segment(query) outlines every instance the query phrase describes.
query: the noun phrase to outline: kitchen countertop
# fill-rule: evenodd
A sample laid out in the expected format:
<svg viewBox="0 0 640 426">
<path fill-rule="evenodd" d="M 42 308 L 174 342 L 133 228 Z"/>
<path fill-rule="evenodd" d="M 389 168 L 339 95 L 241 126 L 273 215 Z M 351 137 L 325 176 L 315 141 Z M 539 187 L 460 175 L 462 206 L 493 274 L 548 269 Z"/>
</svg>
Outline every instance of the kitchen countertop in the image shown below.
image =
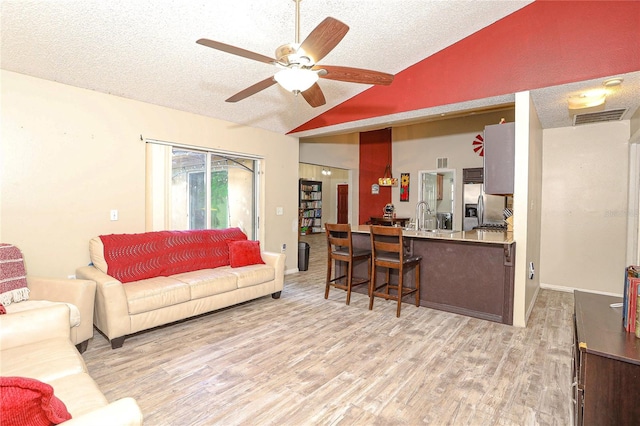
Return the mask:
<svg viewBox="0 0 640 426">
<path fill-rule="evenodd" d="M 411 230 L 404 230 L 402 235 L 406 238 L 436 239 L 441 240 L 446 240 L 454 242 L 458 241 L 463 242 L 473 242 L 493 244 L 510 244 L 514 242 L 512 232 L 479 230 L 463 231 L 458 231 L 442 230 L 438 232 L 419 231 Z M 352 232 L 357 233 L 370 233 L 369 225 L 352 226 Z"/>
</svg>

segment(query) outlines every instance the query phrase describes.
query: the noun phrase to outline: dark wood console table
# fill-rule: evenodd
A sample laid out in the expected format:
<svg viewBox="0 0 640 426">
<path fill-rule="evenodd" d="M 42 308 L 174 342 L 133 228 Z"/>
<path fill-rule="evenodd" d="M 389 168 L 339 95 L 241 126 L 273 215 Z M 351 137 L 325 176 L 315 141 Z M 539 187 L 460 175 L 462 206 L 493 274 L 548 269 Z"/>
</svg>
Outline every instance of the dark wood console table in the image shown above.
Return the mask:
<svg viewBox="0 0 640 426">
<path fill-rule="evenodd" d="M 622 302 L 621 298 L 579 291 L 574 292 L 575 307 L 574 324 L 575 339 L 573 371 L 574 375 L 574 425 L 640 425 L 640 405 L 638 401 L 640 393 L 640 339 L 631 333 L 626 333 L 622 325 L 622 308 L 612 308 L 609 304 Z"/>
</svg>

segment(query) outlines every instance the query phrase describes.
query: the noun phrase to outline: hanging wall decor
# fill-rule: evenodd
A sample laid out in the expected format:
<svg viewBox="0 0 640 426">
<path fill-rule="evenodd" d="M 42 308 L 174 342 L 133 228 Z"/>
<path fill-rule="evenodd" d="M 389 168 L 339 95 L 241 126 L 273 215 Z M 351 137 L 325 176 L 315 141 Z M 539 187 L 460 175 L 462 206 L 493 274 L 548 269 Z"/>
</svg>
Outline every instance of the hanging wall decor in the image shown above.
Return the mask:
<svg viewBox="0 0 640 426">
<path fill-rule="evenodd" d="M 391 166 L 388 164 L 385 169 L 385 171 L 383 177 L 378 179 L 378 185 L 383 186 L 397 186 L 398 184 L 398 180 L 397 178 L 393 178 L 391 172 Z"/>
<path fill-rule="evenodd" d="M 484 155 L 484 146 L 483 148 L 484 141 L 483 137 L 481 134 L 477 134 L 475 139 L 472 143 L 473 150 L 480 156 L 483 157 Z"/>
<path fill-rule="evenodd" d="M 410 174 L 408 173 L 401 173 L 400 194 L 400 201 L 408 202 L 409 200 L 409 192 Z"/>
</svg>

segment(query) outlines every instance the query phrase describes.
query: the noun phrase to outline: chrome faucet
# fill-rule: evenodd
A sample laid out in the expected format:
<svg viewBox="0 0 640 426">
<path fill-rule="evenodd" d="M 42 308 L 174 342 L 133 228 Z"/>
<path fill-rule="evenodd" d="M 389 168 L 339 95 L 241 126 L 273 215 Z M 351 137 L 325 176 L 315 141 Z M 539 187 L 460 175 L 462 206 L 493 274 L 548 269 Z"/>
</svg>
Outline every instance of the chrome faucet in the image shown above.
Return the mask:
<svg viewBox="0 0 640 426">
<path fill-rule="evenodd" d="M 431 211 L 429 205 L 426 201 L 422 200 L 424 201 L 419 201 L 416 205 L 416 209 L 415 230 L 417 231 L 424 230 L 424 213 L 431 214 Z M 420 213 L 420 207 L 423 206 L 422 213 L 421 215 Z M 422 219 L 422 224 L 420 223 L 421 221 Z"/>
</svg>

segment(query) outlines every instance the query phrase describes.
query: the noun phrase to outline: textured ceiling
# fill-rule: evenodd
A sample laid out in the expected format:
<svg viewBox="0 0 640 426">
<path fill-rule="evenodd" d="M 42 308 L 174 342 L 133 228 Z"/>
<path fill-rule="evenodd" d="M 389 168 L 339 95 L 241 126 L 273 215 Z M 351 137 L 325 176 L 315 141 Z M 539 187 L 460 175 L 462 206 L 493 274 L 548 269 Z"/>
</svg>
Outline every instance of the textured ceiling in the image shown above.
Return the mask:
<svg viewBox="0 0 640 426">
<path fill-rule="evenodd" d="M 328 104 L 318 108 L 310 108 L 304 100 L 275 85 L 238 103 L 224 103 L 226 98 L 275 73 L 273 66 L 213 50 L 194 43 L 198 38 L 208 38 L 272 57 L 277 46 L 295 39 L 295 4 L 293 0 L 177 1 L 155 0 L 15 1 L 3 0 L 1 11 L 1 48 L 0 65 L 3 69 L 75 86 L 282 133 L 286 133 L 325 111 L 367 89 L 365 85 L 324 80 L 320 82 Z M 301 4 L 301 40 L 325 17 L 331 16 L 348 24 L 351 29 L 337 47 L 322 60 L 321 64 L 366 68 L 395 74 L 530 3 L 525 1 L 327 0 L 303 0 Z M 544 128 L 570 124 L 566 104 L 567 90 L 581 90 L 587 86 L 602 83 L 592 81 L 532 92 Z M 395 117 L 382 117 L 340 129 L 346 131 L 362 125 L 372 126 L 410 119 L 414 120 L 440 113 L 499 104 L 509 99 L 498 98 L 410 113 Z M 640 90 L 636 73 L 627 77 L 618 95 L 620 103 L 636 103 L 629 108 L 637 109 L 639 100 L 623 98 L 627 91 Z"/>
</svg>

